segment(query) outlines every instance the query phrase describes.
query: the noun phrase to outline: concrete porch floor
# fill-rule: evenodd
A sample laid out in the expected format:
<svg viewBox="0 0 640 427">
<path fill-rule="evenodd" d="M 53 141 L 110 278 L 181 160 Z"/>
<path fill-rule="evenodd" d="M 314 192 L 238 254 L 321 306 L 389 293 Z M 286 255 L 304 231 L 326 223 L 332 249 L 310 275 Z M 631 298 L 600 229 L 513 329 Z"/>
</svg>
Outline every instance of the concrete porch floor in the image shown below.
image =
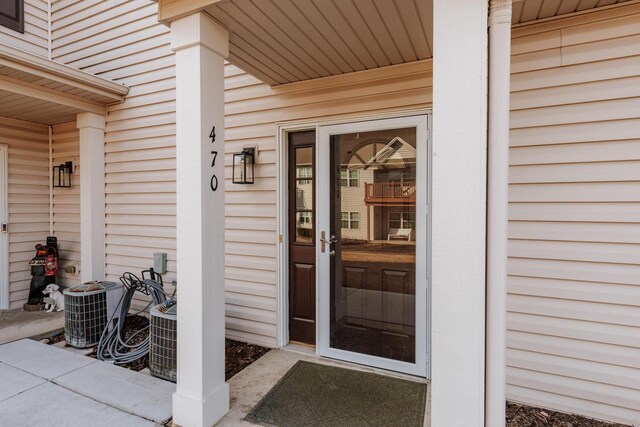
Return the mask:
<svg viewBox="0 0 640 427">
<path fill-rule="evenodd" d="M 254 426 L 254 424 L 244 421 L 245 417 L 251 410 L 285 374 L 294 364 L 300 360 L 358 370 L 423 382 L 414 377 L 366 367 L 359 365 L 323 358 L 307 352 L 289 349 L 277 349 L 269 352 L 229 380 L 230 394 L 230 412 L 216 424 L 217 427 Z M 427 401 L 424 420 L 424 427 L 430 427 L 430 385 L 427 391 Z"/>
<path fill-rule="evenodd" d="M 48 313 L 41 311 L 30 312 L 19 309 L 9 309 L 7 310 L 0 310 L 0 345 L 3 344 L 25 338 L 49 335 L 55 331 L 60 330 L 64 327 L 64 311 Z"/>
<path fill-rule="evenodd" d="M 119 426 L 129 427 L 165 425 L 172 417 L 172 395 L 175 390 L 175 384 L 142 373 L 136 372 L 62 349 L 27 339 L 0 345 L 0 426 L 47 426 L 56 425 L 70 427 L 91 425 L 108 427 Z"/>
</svg>

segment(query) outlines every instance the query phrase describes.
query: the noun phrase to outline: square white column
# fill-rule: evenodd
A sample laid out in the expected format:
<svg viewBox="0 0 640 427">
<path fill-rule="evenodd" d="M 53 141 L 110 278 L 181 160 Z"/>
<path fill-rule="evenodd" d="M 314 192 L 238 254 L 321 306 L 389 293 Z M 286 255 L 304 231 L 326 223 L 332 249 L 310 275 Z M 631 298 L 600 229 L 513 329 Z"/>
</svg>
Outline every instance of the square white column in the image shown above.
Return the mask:
<svg viewBox="0 0 640 427">
<path fill-rule="evenodd" d="M 229 410 L 229 390 L 225 380 L 225 364 L 224 219 L 224 61 L 228 54 L 228 32 L 204 13 L 197 13 L 171 23 L 171 46 L 175 52 L 176 70 L 177 241 L 178 324 L 178 359 L 177 390 L 173 398 L 173 419 L 175 424 L 186 427 L 212 426 Z"/>
<path fill-rule="evenodd" d="M 431 426 L 484 426 L 485 334 L 485 259 L 487 144 L 487 0 L 434 0 L 433 120 L 432 217 L 432 286 L 431 293 L 432 369 Z"/>
<path fill-rule="evenodd" d="M 77 127 L 79 131 L 80 161 L 80 208 L 81 254 L 80 277 L 82 282 L 105 279 L 105 115 L 93 113 L 79 113 L 77 117 Z"/>
</svg>

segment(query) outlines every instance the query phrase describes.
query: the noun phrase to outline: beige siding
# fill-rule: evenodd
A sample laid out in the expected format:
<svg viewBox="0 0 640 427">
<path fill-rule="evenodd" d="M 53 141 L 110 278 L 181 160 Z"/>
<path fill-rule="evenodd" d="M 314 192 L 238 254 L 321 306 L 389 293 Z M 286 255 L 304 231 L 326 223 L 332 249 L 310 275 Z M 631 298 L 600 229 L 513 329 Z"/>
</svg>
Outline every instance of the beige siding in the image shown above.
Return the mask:
<svg viewBox="0 0 640 427">
<path fill-rule="evenodd" d="M 431 61 L 407 64 L 271 88 L 242 72 L 232 65 L 227 65 L 226 122 L 227 179 L 231 177 L 231 153 L 240 151 L 244 145 L 258 144 L 260 151 L 256 173 L 256 184 L 252 186 L 234 185 L 227 181 L 227 217 L 226 228 L 228 327 L 232 337 L 274 345 L 276 337 L 276 255 L 277 251 L 276 220 L 276 123 L 297 120 L 323 120 L 354 116 L 376 115 L 385 111 L 404 110 L 427 107 L 431 100 Z"/>
<path fill-rule="evenodd" d="M 49 32 L 48 19 L 48 0 L 25 0 L 24 11 L 24 33 L 22 33 L 0 26 L 0 43 L 6 44 L 40 55 L 44 57 L 48 57 Z"/>
<path fill-rule="evenodd" d="M 638 422 L 640 418 L 640 255 L 640 175 L 640 89 L 640 4 L 514 30 L 513 54 L 510 213 L 508 347 L 509 398 L 601 418 Z M 156 22 L 156 3 L 147 2 L 84 0 L 60 0 L 54 3 L 53 58 L 131 86 L 126 102 L 109 107 L 107 135 L 107 273 L 112 280 L 127 270 L 137 271 L 150 265 L 153 251 L 169 252 L 169 279 L 175 277 L 175 110 L 174 59 L 168 45 L 168 29 Z M 255 186 L 227 186 L 226 229 L 227 336 L 270 346 L 276 345 L 276 122 L 366 115 L 427 106 L 431 98 L 431 62 L 419 62 L 270 88 L 232 65 L 226 66 L 226 162 L 245 145 L 259 144 L 260 153 Z"/>
<path fill-rule="evenodd" d="M 118 0 L 106 2 L 94 0 L 61 0 L 53 4 L 53 59 L 89 72 L 130 86 L 129 95 L 124 103 L 108 107 L 106 142 L 106 261 L 107 279 L 117 281 L 124 271 L 137 273 L 152 266 L 154 252 L 168 252 L 168 272 L 165 279 L 175 279 L 175 103 L 173 54 L 169 47 L 169 29 L 157 22 L 157 3 L 145 0 L 134 1 Z M 65 227 L 78 228 L 65 220 Z M 64 215 L 69 220 L 74 220 L 74 215 Z M 74 240 L 78 235 L 72 234 L 68 236 Z"/>
<path fill-rule="evenodd" d="M 130 2 L 122 0 L 105 3 L 91 0 L 61 1 L 53 3 L 53 58 L 59 61 L 126 84 L 131 88 L 126 102 L 108 108 L 106 144 L 107 238 L 107 271 L 109 279 L 116 280 L 125 271 L 138 271 L 151 265 L 153 252 L 168 252 L 168 280 L 175 278 L 175 103 L 174 60 L 169 45 L 168 28 L 157 23 L 157 4 L 149 1 Z M 237 152 L 244 144 L 257 143 L 261 147 L 260 164 L 257 168 L 258 183 L 245 190 L 229 185 L 227 213 L 227 332 L 230 337 L 271 346 L 276 345 L 276 217 L 275 144 L 276 122 L 281 121 L 378 113 L 381 109 L 393 110 L 425 106 L 430 99 L 430 62 L 413 64 L 294 85 L 287 88 L 272 89 L 233 66 L 227 66 L 227 153 Z"/>
<path fill-rule="evenodd" d="M 52 133 L 52 153 L 53 165 L 63 164 L 67 161 L 72 161 L 74 169 L 71 188 L 53 188 L 53 232 L 58 240 L 60 263 L 60 269 L 57 284 L 69 287 L 80 283 L 79 275 L 72 275 L 64 272 L 64 267 L 70 263 L 80 264 L 80 183 L 79 150 L 79 133 L 74 122 L 53 126 Z"/>
<path fill-rule="evenodd" d="M 49 144 L 48 127 L 41 125 L 4 118 L 0 118 L 0 144 L 8 144 L 9 236 L 9 274 L 10 308 L 20 307 L 27 300 L 31 277 L 28 262 L 35 254 L 35 244 L 44 242 L 49 232 Z"/>
<path fill-rule="evenodd" d="M 640 423 L 640 91 L 640 4 L 555 22 L 515 29 L 513 42 L 512 83 L 508 329 L 508 396 L 512 399 L 570 412 L 577 412 L 598 418 Z"/>
</svg>

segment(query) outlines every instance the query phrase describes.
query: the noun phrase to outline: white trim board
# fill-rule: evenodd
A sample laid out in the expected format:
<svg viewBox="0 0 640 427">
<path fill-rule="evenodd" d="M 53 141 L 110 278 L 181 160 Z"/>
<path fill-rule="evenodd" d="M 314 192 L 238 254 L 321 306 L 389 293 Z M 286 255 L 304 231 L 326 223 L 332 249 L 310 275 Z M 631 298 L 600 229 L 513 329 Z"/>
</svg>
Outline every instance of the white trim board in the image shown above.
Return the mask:
<svg viewBox="0 0 640 427">
<path fill-rule="evenodd" d="M 9 280 L 8 263 L 9 259 L 8 234 L 0 231 L 0 309 L 5 309 L 9 308 Z M 0 145 L 0 224 L 8 221 L 8 145 Z"/>
</svg>

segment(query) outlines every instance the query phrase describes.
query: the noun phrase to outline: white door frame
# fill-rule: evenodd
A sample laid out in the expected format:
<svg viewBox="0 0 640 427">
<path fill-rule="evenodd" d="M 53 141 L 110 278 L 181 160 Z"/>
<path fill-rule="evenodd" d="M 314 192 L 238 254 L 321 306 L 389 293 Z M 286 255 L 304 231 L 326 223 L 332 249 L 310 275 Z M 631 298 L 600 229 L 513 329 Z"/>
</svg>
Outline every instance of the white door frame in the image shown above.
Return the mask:
<svg viewBox="0 0 640 427">
<path fill-rule="evenodd" d="M 316 167 L 317 183 L 330 183 L 330 136 L 342 134 L 402 128 L 415 127 L 417 131 L 417 159 L 416 240 L 416 306 L 415 363 L 410 363 L 331 348 L 329 343 L 330 327 L 330 288 L 326 284 L 331 283 L 330 264 L 330 251 L 320 252 L 320 241 L 322 230 L 329 236 L 330 224 L 331 186 L 318 186 L 316 193 L 316 236 L 317 306 L 317 351 L 319 355 L 390 370 L 426 377 L 429 371 L 428 362 L 428 352 L 429 332 L 428 328 L 429 308 L 428 302 L 429 288 L 429 267 L 428 236 L 432 235 L 428 231 L 430 220 L 430 194 L 429 185 L 430 163 L 429 116 L 420 115 L 332 125 L 319 126 L 317 131 L 316 154 Z"/>
<path fill-rule="evenodd" d="M 9 279 L 8 264 L 9 259 L 8 234 L 0 230 L 0 309 L 5 309 L 9 308 Z M 8 146 L 0 143 L 0 223 L 8 223 Z"/>
</svg>

